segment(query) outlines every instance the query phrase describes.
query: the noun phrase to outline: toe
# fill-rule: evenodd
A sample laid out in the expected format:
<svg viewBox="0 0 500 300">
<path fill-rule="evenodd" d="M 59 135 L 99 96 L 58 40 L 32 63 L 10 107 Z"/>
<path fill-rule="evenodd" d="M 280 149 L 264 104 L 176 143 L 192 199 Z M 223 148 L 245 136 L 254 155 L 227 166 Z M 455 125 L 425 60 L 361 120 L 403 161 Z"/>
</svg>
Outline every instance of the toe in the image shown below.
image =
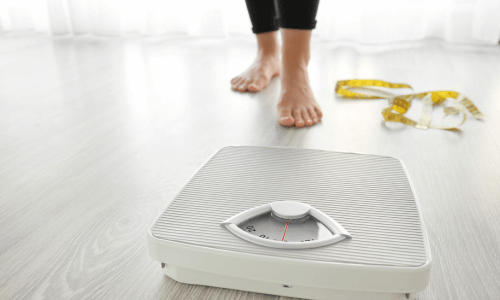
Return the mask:
<svg viewBox="0 0 500 300">
<path fill-rule="evenodd" d="M 262 90 L 262 88 L 261 88 L 257 85 L 255 83 L 251 83 L 248 87 L 248 91 L 253 92 L 258 92 Z"/>
<path fill-rule="evenodd" d="M 295 126 L 298 128 L 304 127 L 305 123 L 302 117 L 301 111 L 297 109 L 293 112 L 293 116 L 295 120 Z"/>
<path fill-rule="evenodd" d="M 264 79 L 257 79 L 248 85 L 248 90 L 251 92 L 257 92 L 261 91 L 264 87 L 266 82 L 265 81 Z"/>
<path fill-rule="evenodd" d="M 248 84 L 247 81 L 243 81 L 238 87 L 238 91 L 241 92 L 245 92 L 247 89 Z"/>
<path fill-rule="evenodd" d="M 320 121 L 323 115 L 321 109 L 319 107 L 315 106 L 314 109 L 319 119 Z"/>
<path fill-rule="evenodd" d="M 305 109 L 303 109 L 301 113 L 301 115 L 304 121 L 306 126 L 312 126 L 313 124 L 312 118 L 310 116 L 307 110 Z"/>
<path fill-rule="evenodd" d="M 231 80 L 231 84 L 234 85 L 237 81 L 241 79 L 242 78 L 238 76 L 236 77 L 235 77 Z"/>
<path fill-rule="evenodd" d="M 279 124 L 286 127 L 290 127 L 294 125 L 294 121 L 295 121 L 290 111 L 280 111 L 278 120 Z"/>
<path fill-rule="evenodd" d="M 313 122 L 313 124 L 315 124 L 319 122 L 319 119 L 317 114 L 315 110 L 313 109 L 315 108 L 308 108 L 308 110 L 307 110 Z"/>
<path fill-rule="evenodd" d="M 236 91 L 241 83 L 242 83 L 243 79 L 241 78 L 237 79 L 232 85 L 232 89 L 235 91 Z"/>
</svg>

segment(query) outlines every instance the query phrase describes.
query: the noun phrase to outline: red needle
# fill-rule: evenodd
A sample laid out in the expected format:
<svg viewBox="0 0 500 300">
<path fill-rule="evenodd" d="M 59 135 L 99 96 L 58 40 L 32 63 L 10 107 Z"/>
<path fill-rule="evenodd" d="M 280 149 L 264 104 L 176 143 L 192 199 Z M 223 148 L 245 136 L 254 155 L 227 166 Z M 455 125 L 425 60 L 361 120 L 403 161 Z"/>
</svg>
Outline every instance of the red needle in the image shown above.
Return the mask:
<svg viewBox="0 0 500 300">
<path fill-rule="evenodd" d="M 286 233 L 289 222 L 290 221 L 287 221 L 284 233 L 282 239 L 283 242 L 286 234 Z"/>
</svg>

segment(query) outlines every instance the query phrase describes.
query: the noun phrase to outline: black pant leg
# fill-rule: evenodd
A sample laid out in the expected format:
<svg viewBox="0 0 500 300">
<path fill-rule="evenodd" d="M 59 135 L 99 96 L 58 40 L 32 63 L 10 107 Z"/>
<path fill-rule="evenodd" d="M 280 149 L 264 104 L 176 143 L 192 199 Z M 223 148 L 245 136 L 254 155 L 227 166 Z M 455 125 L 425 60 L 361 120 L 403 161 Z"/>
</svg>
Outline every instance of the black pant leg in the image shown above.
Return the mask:
<svg viewBox="0 0 500 300">
<path fill-rule="evenodd" d="M 275 0 L 278 14 L 277 22 L 279 27 L 293 29 L 300 29 L 311 30 L 315 28 L 317 23 L 316 19 L 317 9 L 318 11 L 319 0 Z"/>
<path fill-rule="evenodd" d="M 276 17 L 277 17 L 275 4 L 273 0 L 245 0 L 250 17 L 251 22 L 253 27 L 252 29 L 253 33 L 257 34 L 262 33 L 274 31 L 278 30 L 279 28 L 276 22 Z"/>
</svg>

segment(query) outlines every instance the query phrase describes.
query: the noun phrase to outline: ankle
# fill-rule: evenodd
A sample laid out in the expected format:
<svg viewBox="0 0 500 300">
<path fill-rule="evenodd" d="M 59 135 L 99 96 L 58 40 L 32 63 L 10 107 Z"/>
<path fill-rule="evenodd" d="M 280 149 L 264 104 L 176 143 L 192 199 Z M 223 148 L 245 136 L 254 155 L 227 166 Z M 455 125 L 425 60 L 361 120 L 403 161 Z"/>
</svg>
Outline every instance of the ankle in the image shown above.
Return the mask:
<svg viewBox="0 0 500 300">
<path fill-rule="evenodd" d="M 287 55 L 283 54 L 282 59 L 282 66 L 283 70 L 286 70 L 300 72 L 307 72 L 308 65 L 309 61 L 308 57 L 298 57 L 294 56 L 290 57 L 287 57 Z"/>
<path fill-rule="evenodd" d="M 279 32 L 275 31 L 274 32 L 270 32 L 258 34 L 256 35 L 257 39 L 258 47 L 258 56 L 261 57 L 279 57 L 280 49 L 278 38 L 278 33 Z"/>
<path fill-rule="evenodd" d="M 257 59 L 262 59 L 269 60 L 269 59 L 276 60 L 278 63 L 279 61 L 280 55 L 279 48 L 278 50 L 262 49 L 258 49 L 257 55 Z"/>
<path fill-rule="evenodd" d="M 283 64 L 281 68 L 282 69 L 281 78 L 282 87 L 288 87 L 309 85 L 309 77 L 307 68 L 307 64 L 297 64 L 295 63 L 292 65 Z"/>
<path fill-rule="evenodd" d="M 307 76 L 308 72 L 308 64 L 309 60 L 305 58 L 289 57 L 285 55 L 283 55 L 282 60 L 282 65 L 281 67 L 283 71 L 283 76 L 294 78 L 292 77 L 302 77 Z"/>
</svg>

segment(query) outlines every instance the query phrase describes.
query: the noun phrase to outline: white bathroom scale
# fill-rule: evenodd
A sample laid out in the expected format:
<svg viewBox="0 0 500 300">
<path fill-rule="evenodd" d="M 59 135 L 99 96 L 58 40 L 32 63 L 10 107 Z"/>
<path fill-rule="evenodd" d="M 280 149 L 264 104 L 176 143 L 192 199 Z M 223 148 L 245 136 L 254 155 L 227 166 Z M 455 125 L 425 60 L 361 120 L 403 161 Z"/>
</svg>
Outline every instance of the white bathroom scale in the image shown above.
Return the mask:
<svg viewBox="0 0 500 300">
<path fill-rule="evenodd" d="M 153 224 L 148 233 L 149 250 L 152 257 L 161 263 L 164 274 L 179 282 L 308 299 L 364 299 L 368 300 L 415 299 L 416 293 L 425 289 L 430 281 L 431 258 L 428 240 L 414 187 L 404 163 L 395 157 L 293 148 L 255 147 L 224 147 L 213 155 L 192 177 Z"/>
</svg>

